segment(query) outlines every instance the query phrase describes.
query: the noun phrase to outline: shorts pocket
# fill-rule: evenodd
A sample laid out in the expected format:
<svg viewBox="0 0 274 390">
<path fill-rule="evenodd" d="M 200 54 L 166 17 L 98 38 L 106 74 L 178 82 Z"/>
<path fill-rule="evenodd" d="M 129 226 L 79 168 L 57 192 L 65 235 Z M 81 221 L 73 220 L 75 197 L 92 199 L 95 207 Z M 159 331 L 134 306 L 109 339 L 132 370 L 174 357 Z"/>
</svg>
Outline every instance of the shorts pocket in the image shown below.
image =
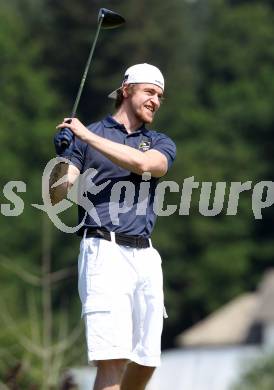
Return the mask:
<svg viewBox="0 0 274 390">
<path fill-rule="evenodd" d="M 85 312 L 85 317 L 86 333 L 88 348 L 89 351 L 95 352 L 104 350 L 107 351 L 114 346 L 114 337 L 111 305 L 107 298 L 108 297 L 104 297 L 94 296 L 89 299 L 86 305 Z"/>
<path fill-rule="evenodd" d="M 96 241 L 94 240 L 88 243 L 87 254 L 87 268 L 86 273 L 91 276 L 100 274 L 102 266 L 103 261 L 103 257 L 99 255 L 100 249 L 101 239 L 97 239 Z"/>
<path fill-rule="evenodd" d="M 161 265 L 162 263 L 162 259 L 157 249 L 153 247 L 151 247 L 153 254 L 154 252 L 155 259 L 157 259 L 160 263 Z"/>
</svg>

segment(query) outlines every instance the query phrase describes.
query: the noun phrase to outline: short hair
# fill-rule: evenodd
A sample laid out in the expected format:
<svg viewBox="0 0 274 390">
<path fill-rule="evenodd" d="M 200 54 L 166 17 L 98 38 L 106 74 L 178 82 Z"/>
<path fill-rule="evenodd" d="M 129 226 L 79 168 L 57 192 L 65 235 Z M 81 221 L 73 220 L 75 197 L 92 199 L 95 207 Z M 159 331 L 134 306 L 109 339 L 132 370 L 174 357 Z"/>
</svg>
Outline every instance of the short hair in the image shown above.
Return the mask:
<svg viewBox="0 0 274 390">
<path fill-rule="evenodd" d="M 118 109 L 120 108 L 124 99 L 124 98 L 123 94 L 122 89 L 118 89 L 117 92 L 117 96 L 115 102 L 115 108 Z"/>
</svg>

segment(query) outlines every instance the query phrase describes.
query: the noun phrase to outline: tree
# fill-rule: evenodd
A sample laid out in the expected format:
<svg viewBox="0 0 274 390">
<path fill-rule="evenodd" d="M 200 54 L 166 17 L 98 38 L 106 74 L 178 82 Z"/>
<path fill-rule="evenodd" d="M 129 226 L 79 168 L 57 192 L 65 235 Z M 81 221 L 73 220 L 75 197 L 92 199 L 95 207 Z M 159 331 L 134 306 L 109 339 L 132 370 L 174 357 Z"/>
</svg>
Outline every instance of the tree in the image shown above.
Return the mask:
<svg viewBox="0 0 274 390">
<path fill-rule="evenodd" d="M 41 197 L 41 177 L 46 160 L 53 154 L 52 135 L 57 122 L 56 113 L 59 106 L 57 95 L 49 86 L 50 72 L 39 63 L 43 45 L 36 37 L 29 34 L 28 25 L 14 2 L 1 5 L 0 47 L 1 51 L 0 69 L 1 73 L 1 97 L 0 108 L 2 113 L 0 138 L 2 147 L 0 158 L 2 187 L 12 180 L 26 183 L 26 192 L 19 195 L 24 203 L 24 210 L 18 216 L 10 217 L 1 212 L 0 218 L 1 224 L 0 234 L 1 244 L 1 273 L 0 279 L 1 287 L 1 301 L 2 325 L 0 334 L 1 346 L 1 356 L 0 377 L 3 378 L 7 368 L 13 366 L 19 367 L 22 362 L 30 364 L 31 369 L 24 380 L 29 382 L 31 378 L 37 379 L 37 368 L 42 361 L 47 365 L 52 353 L 48 354 L 47 345 L 51 343 L 50 334 L 55 335 L 57 328 L 51 324 L 51 314 L 64 300 L 64 291 L 71 282 L 69 278 L 61 285 L 54 289 L 46 285 L 48 270 L 44 270 L 43 288 L 44 298 L 40 298 L 29 286 L 26 290 L 25 282 L 39 283 L 39 278 L 27 272 L 26 269 L 32 269 L 33 274 L 40 275 L 40 258 L 48 259 L 47 249 L 40 244 L 51 239 L 53 234 L 43 229 L 41 216 L 37 210 L 31 207 L 31 203 L 37 202 Z M 74 261 L 74 271 L 76 267 L 73 253 L 67 244 L 64 251 L 66 258 L 58 258 L 51 264 L 52 272 L 58 271 L 66 263 L 66 269 Z M 42 318 L 36 310 L 43 303 L 47 318 L 44 323 L 44 341 L 43 350 L 35 345 L 42 323 Z M 54 317 L 62 323 L 61 332 L 69 332 L 76 320 L 64 319 L 64 313 L 61 309 Z M 14 205 L 1 192 L 1 204 Z M 38 358 L 30 357 L 30 351 L 40 351 L 42 355 L 37 354 Z M 55 368 L 59 368 L 61 353 L 55 359 Z M 55 252 L 55 243 L 58 238 L 58 232 L 55 233 L 52 245 Z M 10 321 L 9 313 L 17 320 Z M 31 339 L 33 344 L 27 342 L 27 336 Z M 15 343 L 15 336 L 19 338 L 19 343 Z M 67 301 L 71 298 L 66 291 Z M 25 316 L 29 310 L 30 318 Z M 79 313 L 77 313 L 77 322 L 79 322 Z M 63 353 L 65 348 L 59 346 Z M 80 309 L 76 305 L 75 312 Z"/>
<path fill-rule="evenodd" d="M 43 235 L 41 267 L 40 275 L 36 275 L 31 272 L 22 269 L 19 264 L 10 265 L 10 260 L 0 256 L 0 264 L 3 268 L 16 275 L 27 285 L 26 292 L 27 303 L 23 306 L 28 315 L 24 315 L 24 320 L 17 321 L 5 302 L 1 299 L 1 322 L 5 332 L 5 338 L 2 342 L 2 362 L 0 369 L 3 373 L 13 362 L 22 372 L 23 384 L 19 378 L 22 387 L 26 383 L 39 386 L 42 390 L 56 389 L 60 381 L 62 370 L 74 363 L 75 359 L 81 362 L 82 349 L 77 342 L 82 334 L 82 328 L 81 323 L 77 323 L 73 330 L 69 329 L 71 321 L 68 320 L 68 302 L 63 302 L 62 306 L 57 313 L 53 311 L 52 295 L 55 285 L 70 276 L 76 273 L 75 267 L 67 268 L 52 272 L 52 258 L 51 225 L 49 219 L 44 215 L 42 230 Z M 18 347 L 14 350 L 10 349 L 10 340 Z"/>
</svg>

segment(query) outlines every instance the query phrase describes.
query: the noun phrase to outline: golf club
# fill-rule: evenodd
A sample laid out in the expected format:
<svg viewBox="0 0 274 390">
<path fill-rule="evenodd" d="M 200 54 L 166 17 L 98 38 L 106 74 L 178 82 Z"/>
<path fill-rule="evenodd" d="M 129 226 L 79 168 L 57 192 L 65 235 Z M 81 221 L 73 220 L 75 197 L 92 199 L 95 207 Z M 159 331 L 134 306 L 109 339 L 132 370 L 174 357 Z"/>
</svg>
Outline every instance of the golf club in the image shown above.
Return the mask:
<svg viewBox="0 0 274 390">
<path fill-rule="evenodd" d="M 75 117 L 76 113 L 87 75 L 93 55 L 98 38 L 101 27 L 103 29 L 110 29 L 118 27 L 124 23 L 125 23 L 125 19 L 122 16 L 115 12 L 105 8 L 100 8 L 98 15 L 98 25 L 89 55 L 84 71 L 75 101 L 73 107 L 70 117 L 73 118 Z M 73 138 L 73 134 L 70 129 L 66 128 L 67 131 L 71 133 L 71 140 L 69 141 L 66 139 L 61 139 L 60 142 L 61 147 L 65 150 L 70 144 Z"/>
</svg>

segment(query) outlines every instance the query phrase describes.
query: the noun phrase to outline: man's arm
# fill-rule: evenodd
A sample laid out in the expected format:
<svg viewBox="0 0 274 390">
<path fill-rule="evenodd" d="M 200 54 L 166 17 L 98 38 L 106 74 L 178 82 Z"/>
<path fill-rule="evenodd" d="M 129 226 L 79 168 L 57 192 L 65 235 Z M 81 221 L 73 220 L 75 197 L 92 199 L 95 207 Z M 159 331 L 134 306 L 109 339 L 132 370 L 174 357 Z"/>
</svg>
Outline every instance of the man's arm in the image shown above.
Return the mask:
<svg viewBox="0 0 274 390">
<path fill-rule="evenodd" d="M 61 162 L 56 165 L 51 173 L 49 185 L 50 185 L 50 196 L 52 204 L 54 205 L 64 199 L 67 195 L 68 190 L 69 190 L 79 175 L 80 173 L 79 169 L 73 165 Z M 56 187 L 51 186 L 60 179 L 64 177 L 66 175 L 64 182 Z"/>
<path fill-rule="evenodd" d="M 58 128 L 69 127 L 77 137 L 100 152 L 114 163 L 121 167 L 137 174 L 141 175 L 145 172 L 150 172 L 153 177 L 160 177 L 166 174 L 168 167 L 167 158 L 161 152 L 152 149 L 145 152 L 140 151 L 127 145 L 123 145 L 106 139 L 95 134 L 88 130 L 77 118 L 73 118 L 70 124 L 64 122 L 58 126 Z"/>
<path fill-rule="evenodd" d="M 121 167 L 137 174 L 141 175 L 145 172 L 150 172 L 153 177 L 162 177 L 167 171 L 168 166 L 166 157 L 158 151 L 153 149 L 145 152 L 142 152 L 132 147 L 115 142 L 96 135 L 89 131 L 88 132 L 87 137 L 85 141 L 113 162 Z"/>
</svg>

